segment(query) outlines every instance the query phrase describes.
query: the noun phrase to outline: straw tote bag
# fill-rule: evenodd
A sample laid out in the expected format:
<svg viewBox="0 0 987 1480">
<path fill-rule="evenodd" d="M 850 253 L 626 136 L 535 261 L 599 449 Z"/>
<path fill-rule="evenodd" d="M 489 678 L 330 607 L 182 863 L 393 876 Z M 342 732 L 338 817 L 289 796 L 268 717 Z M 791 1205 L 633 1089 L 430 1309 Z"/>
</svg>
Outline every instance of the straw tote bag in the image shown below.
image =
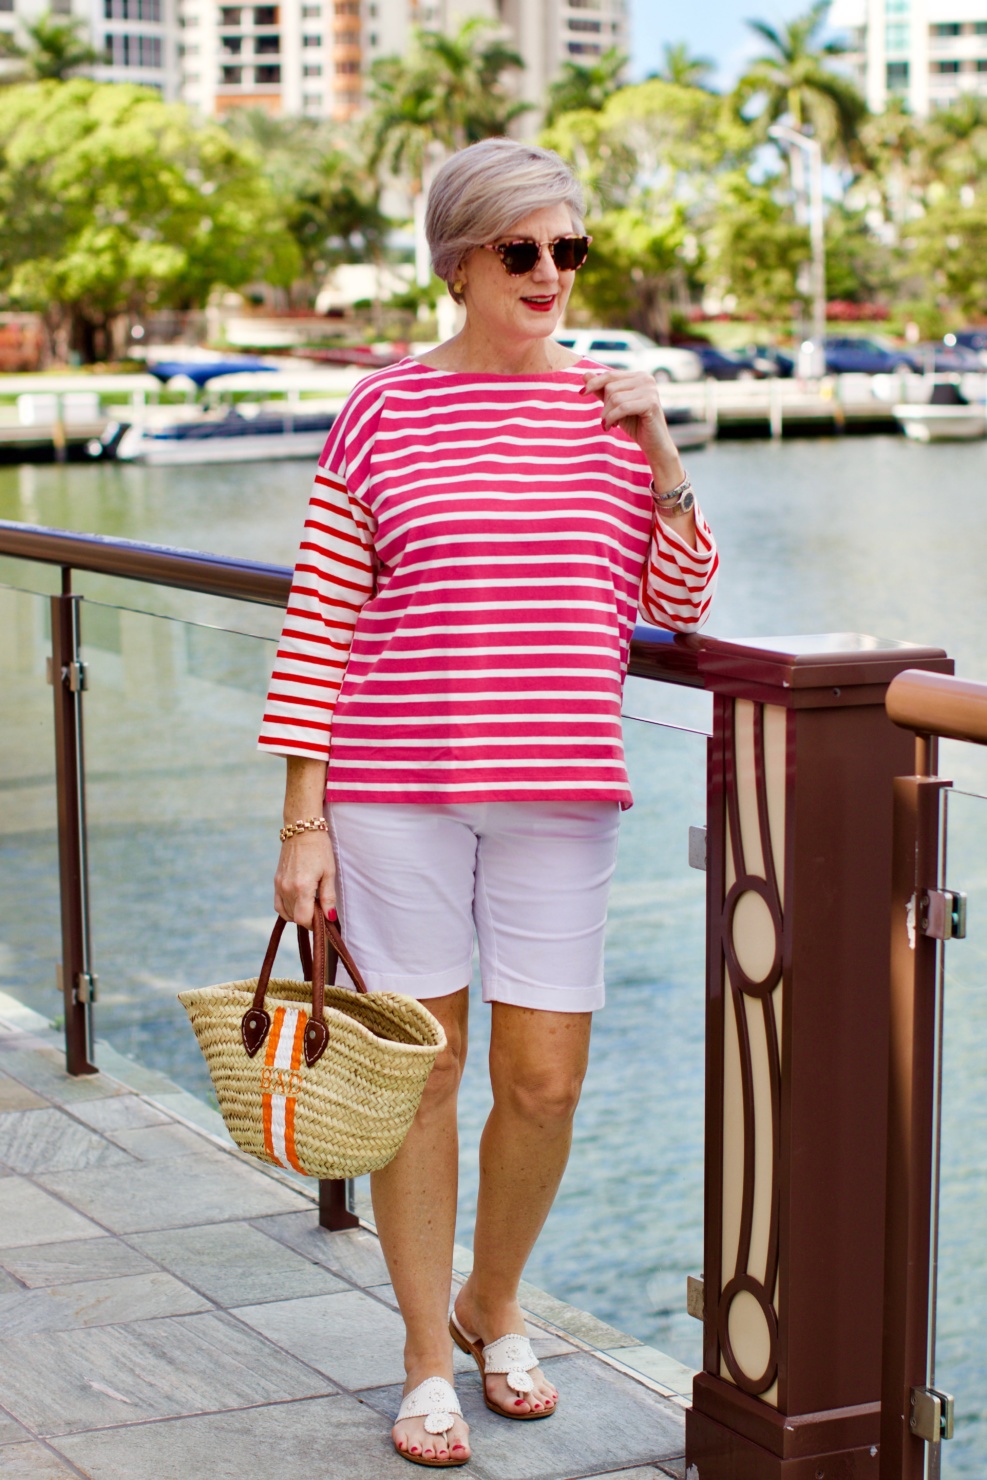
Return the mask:
<svg viewBox="0 0 987 1480">
<path fill-rule="evenodd" d="M 413 998 L 389 992 L 369 992 L 338 931 L 317 908 L 310 951 L 307 932 L 298 927 L 299 951 L 307 983 L 270 978 L 285 922 L 277 918 L 258 978 L 179 993 L 205 1058 L 226 1126 L 239 1148 L 267 1162 L 317 1178 L 338 1179 L 362 1175 L 385 1166 L 397 1153 L 414 1117 L 437 1053 L 446 1045 L 443 1029 L 433 1015 Z M 341 958 L 357 990 L 325 985 L 327 963 L 332 974 Z"/>
</svg>

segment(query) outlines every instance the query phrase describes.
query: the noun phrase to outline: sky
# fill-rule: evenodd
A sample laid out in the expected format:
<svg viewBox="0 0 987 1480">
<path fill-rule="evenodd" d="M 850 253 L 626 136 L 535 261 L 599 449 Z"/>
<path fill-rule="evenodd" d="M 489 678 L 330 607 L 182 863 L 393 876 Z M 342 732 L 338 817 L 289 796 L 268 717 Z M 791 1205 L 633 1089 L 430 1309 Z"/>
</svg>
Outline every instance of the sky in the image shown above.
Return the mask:
<svg viewBox="0 0 987 1480">
<path fill-rule="evenodd" d="M 685 41 L 693 54 L 710 58 L 717 63 L 718 74 L 713 85 L 729 87 L 735 82 L 748 56 L 759 48 L 757 38 L 743 25 L 746 18 L 762 19 L 772 24 L 783 23 L 808 10 L 810 0 L 692 0 L 692 4 L 677 0 L 631 0 L 632 75 L 638 80 L 661 66 L 664 42 Z"/>
</svg>

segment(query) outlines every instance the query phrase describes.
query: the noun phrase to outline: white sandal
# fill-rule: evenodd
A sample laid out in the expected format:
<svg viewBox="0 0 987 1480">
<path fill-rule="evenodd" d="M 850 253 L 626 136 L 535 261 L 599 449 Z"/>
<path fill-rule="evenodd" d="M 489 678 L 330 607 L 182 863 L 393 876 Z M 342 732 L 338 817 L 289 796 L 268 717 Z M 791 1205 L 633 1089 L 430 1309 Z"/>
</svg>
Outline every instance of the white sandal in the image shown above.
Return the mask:
<svg viewBox="0 0 987 1480">
<path fill-rule="evenodd" d="M 429 1377 L 403 1398 L 395 1421 L 423 1417 L 425 1431 L 433 1436 L 448 1435 L 452 1428 L 456 1417 L 464 1417 L 454 1387 L 441 1377 Z M 446 1447 L 450 1449 L 449 1459 L 429 1458 L 395 1447 L 397 1453 L 410 1462 L 428 1467 L 443 1467 L 460 1466 L 468 1462 L 469 1454 L 462 1459 L 451 1457 L 451 1446 L 447 1439 Z"/>
<path fill-rule="evenodd" d="M 540 1365 L 527 1336 L 511 1333 L 484 1345 L 478 1336 L 472 1335 L 462 1327 L 453 1311 L 450 1317 L 450 1332 L 457 1346 L 463 1351 L 474 1358 L 482 1378 L 491 1374 L 505 1374 L 509 1388 L 521 1396 L 530 1392 L 535 1385 L 529 1373 Z M 549 1417 L 556 1411 L 557 1403 L 539 1411 L 529 1408 L 528 1412 L 519 1412 L 500 1406 L 488 1397 L 484 1380 L 483 1389 L 485 1403 L 489 1410 L 502 1416 L 517 1420 L 536 1420 Z"/>
</svg>

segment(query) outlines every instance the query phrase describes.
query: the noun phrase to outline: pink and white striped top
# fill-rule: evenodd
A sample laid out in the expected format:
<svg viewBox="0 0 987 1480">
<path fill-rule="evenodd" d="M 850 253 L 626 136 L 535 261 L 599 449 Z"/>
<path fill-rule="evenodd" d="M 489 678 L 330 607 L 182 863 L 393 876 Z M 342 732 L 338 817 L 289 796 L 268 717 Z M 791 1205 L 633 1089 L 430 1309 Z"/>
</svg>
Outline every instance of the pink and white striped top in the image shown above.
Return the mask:
<svg viewBox="0 0 987 1480">
<path fill-rule="evenodd" d="M 620 722 L 621 694 L 637 612 L 666 629 L 691 632 L 705 620 L 714 587 L 718 555 L 699 511 L 697 551 L 654 516 L 648 462 L 626 432 L 602 430 L 600 401 L 582 392 L 589 359 L 562 371 L 522 377 L 447 372 L 407 360 L 362 379 L 332 428 L 316 475 L 264 717 L 259 746 L 283 754 L 328 760 L 328 800 L 426 802 L 574 799 L 631 801 Z"/>
</svg>

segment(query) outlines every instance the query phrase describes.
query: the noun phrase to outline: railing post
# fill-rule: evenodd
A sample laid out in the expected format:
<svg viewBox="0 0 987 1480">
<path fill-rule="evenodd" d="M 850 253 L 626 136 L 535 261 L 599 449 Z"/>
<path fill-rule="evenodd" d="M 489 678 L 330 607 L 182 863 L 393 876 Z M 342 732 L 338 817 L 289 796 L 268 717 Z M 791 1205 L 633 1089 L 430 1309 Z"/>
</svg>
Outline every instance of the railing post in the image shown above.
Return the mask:
<svg viewBox="0 0 987 1480">
<path fill-rule="evenodd" d="M 360 1220 L 350 1209 L 351 1182 L 344 1179 L 339 1180 L 319 1180 L 319 1225 L 329 1231 L 336 1231 L 360 1226 Z"/>
<path fill-rule="evenodd" d="M 51 597 L 51 679 L 54 697 L 54 725 L 61 915 L 62 957 L 59 971 L 64 1003 L 66 1066 L 69 1075 L 82 1075 L 98 1072 L 92 1058 L 92 1006 L 97 982 L 92 967 L 88 897 L 82 697 L 85 679 L 80 650 L 79 606 L 81 598 L 71 594 L 69 568 L 62 569 L 62 594 Z"/>
<path fill-rule="evenodd" d="M 951 784 L 927 773 L 935 770 L 935 745 L 918 738 L 915 774 L 894 780 L 894 862 L 891 925 L 891 971 L 885 1303 L 880 1480 L 922 1480 L 926 1473 L 926 1439 L 912 1431 L 913 1393 L 928 1384 L 930 1364 L 930 1302 L 933 1249 L 933 1181 L 936 1094 L 938 942 L 920 930 L 922 893 L 939 888 L 942 791 Z M 932 1453 L 938 1460 L 938 1435 Z"/>
<path fill-rule="evenodd" d="M 716 698 L 709 760 L 704 1357 L 686 1424 L 686 1467 L 702 1480 L 815 1480 L 819 1476 L 877 1480 L 880 1433 L 889 990 L 887 923 L 891 902 L 892 781 L 912 768 L 912 740 L 888 721 L 883 702 L 887 684 L 904 667 L 951 671 L 944 652 L 849 635 L 729 643 L 697 638 L 699 673 Z"/>
</svg>

